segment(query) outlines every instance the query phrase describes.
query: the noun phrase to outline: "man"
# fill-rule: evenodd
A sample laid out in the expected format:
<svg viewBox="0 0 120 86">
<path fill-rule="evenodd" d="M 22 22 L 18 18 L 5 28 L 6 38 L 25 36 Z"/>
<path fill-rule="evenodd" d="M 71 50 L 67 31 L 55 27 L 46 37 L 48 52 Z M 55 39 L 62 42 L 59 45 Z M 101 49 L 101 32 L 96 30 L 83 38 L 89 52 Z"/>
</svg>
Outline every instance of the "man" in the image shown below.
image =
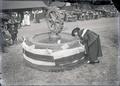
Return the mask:
<svg viewBox="0 0 120 86">
<path fill-rule="evenodd" d="M 80 40 L 80 41 L 85 47 L 86 52 L 86 56 L 88 60 L 87 64 L 88 63 L 93 64 L 95 63 L 99 63 L 98 57 L 101 57 L 102 56 L 102 52 L 101 47 L 99 35 L 90 30 L 86 29 L 81 29 L 80 31 L 80 28 L 76 27 L 77 28 L 73 29 L 72 34 L 72 36 L 78 36 Z"/>
<path fill-rule="evenodd" d="M 36 10 L 35 18 L 36 22 L 35 20 L 36 23 L 40 23 L 40 11 L 38 10 Z"/>
<path fill-rule="evenodd" d="M 1 23 L 0 25 L 0 47 L 2 52 L 5 53 L 5 47 L 4 44 L 5 46 L 4 38 L 3 29 L 2 31 L 3 27 Z"/>
<path fill-rule="evenodd" d="M 25 26 L 30 26 L 30 13 L 27 11 L 24 12 L 24 17 L 22 21 L 22 25 Z"/>
<path fill-rule="evenodd" d="M 10 31 L 9 31 L 11 35 L 12 41 L 12 43 L 13 45 L 16 40 L 17 42 L 17 37 L 18 31 L 14 24 L 11 24 L 10 29 Z"/>
<path fill-rule="evenodd" d="M 18 28 L 15 23 L 13 18 L 11 18 L 10 20 L 9 18 L 8 25 L 8 30 L 11 35 L 12 40 L 12 44 L 14 44 L 15 41 L 17 41 Z"/>
</svg>

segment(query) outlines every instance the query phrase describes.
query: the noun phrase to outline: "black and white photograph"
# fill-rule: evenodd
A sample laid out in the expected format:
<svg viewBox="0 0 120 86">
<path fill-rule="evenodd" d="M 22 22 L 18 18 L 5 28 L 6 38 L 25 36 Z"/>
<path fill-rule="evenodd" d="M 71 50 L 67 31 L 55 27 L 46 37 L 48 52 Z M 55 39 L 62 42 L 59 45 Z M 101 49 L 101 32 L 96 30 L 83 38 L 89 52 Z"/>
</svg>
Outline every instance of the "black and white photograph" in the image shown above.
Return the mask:
<svg viewBox="0 0 120 86">
<path fill-rule="evenodd" d="M 69 85 L 76 86 L 74 85 L 83 86 L 120 86 L 120 69 L 119 42 L 120 34 L 119 36 L 120 22 L 120 15 L 119 11 L 116 6 L 112 0 L 1 0 L 0 3 L 0 86 L 44 86 L 42 85 L 49 86 L 55 86 L 59 85 L 62 86 Z"/>
</svg>

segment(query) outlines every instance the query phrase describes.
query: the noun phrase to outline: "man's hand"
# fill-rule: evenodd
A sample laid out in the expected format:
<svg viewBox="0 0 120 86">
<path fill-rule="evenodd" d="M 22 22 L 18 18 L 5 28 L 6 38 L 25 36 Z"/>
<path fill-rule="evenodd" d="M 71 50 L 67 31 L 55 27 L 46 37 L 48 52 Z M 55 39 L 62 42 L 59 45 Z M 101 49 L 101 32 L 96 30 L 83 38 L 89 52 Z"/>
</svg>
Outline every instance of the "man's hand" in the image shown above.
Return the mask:
<svg viewBox="0 0 120 86">
<path fill-rule="evenodd" d="M 83 45 L 84 43 L 84 42 L 83 38 L 80 38 L 80 41 Z"/>
</svg>

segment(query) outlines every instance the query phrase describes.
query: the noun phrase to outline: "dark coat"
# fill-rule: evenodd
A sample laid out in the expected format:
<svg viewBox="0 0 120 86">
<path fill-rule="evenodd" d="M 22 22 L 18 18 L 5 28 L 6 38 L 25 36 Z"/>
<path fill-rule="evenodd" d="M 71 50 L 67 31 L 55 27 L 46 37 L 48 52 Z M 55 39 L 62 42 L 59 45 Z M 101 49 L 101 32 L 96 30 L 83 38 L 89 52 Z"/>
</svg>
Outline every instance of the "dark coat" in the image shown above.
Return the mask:
<svg viewBox="0 0 120 86">
<path fill-rule="evenodd" d="M 0 46 L 3 46 L 4 42 L 4 36 L 2 32 L 1 27 L 0 28 Z"/>
<path fill-rule="evenodd" d="M 40 23 L 40 14 L 38 13 L 35 15 L 36 23 Z"/>
<path fill-rule="evenodd" d="M 81 37 L 82 34 L 84 29 L 82 29 L 79 33 L 79 37 L 81 41 L 82 39 L 82 42 L 85 46 L 87 56 L 90 61 L 94 61 L 98 59 L 98 57 L 101 57 L 102 56 L 102 52 L 101 47 L 100 39 L 99 35 L 90 30 L 86 30 L 88 31 L 85 33 L 83 37 Z"/>
<path fill-rule="evenodd" d="M 4 41 L 4 37 L 3 33 L 1 29 L 1 26 L 0 29 L 0 48 L 3 53 L 5 51 L 4 46 L 5 42 Z"/>
</svg>

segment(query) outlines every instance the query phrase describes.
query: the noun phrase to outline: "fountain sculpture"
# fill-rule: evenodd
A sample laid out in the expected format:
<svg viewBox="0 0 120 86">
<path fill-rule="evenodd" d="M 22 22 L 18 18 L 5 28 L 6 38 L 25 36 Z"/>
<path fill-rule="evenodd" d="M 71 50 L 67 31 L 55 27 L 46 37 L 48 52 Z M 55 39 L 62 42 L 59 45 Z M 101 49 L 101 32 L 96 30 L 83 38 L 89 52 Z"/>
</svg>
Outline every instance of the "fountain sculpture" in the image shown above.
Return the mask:
<svg viewBox="0 0 120 86">
<path fill-rule="evenodd" d="M 22 44 L 24 59 L 26 65 L 30 66 L 30 67 L 39 69 L 43 71 L 60 71 L 72 69 L 78 66 L 85 61 L 83 60 L 85 59 L 81 59 L 84 57 L 84 46 L 75 38 L 70 35 L 72 34 L 67 33 L 63 33 L 62 31 L 64 27 L 64 13 L 59 10 L 58 8 L 54 7 L 53 7 L 49 9 L 47 15 L 47 23 L 50 31 L 48 33 L 36 34 L 31 38 L 27 39 L 24 39 L 23 43 Z"/>
</svg>

